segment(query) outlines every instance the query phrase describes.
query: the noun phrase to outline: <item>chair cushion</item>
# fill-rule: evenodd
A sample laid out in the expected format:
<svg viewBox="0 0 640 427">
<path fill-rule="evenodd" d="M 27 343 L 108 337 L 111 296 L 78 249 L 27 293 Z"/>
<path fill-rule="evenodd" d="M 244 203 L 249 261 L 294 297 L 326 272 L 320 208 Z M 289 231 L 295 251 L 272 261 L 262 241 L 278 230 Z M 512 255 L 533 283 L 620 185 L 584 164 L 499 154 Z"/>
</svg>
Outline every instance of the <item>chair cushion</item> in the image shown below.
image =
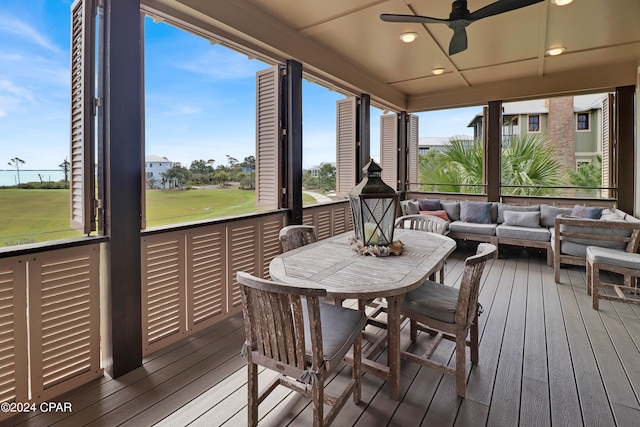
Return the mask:
<svg viewBox="0 0 640 427">
<path fill-rule="evenodd" d="M 631 253 L 624 251 L 594 246 L 588 246 L 586 250 L 586 259 L 595 263 L 603 263 L 625 268 L 640 270 L 640 254 L 635 253 Z"/>
<path fill-rule="evenodd" d="M 353 342 L 365 327 L 367 320 L 366 314 L 360 311 L 334 305 L 324 303 L 320 303 L 320 315 L 322 327 L 322 335 L 323 353 L 326 370 L 331 371 L 341 361 Z M 311 344 L 309 322 L 308 320 L 306 300 L 302 299 L 305 333 L 305 347 L 307 359 L 311 363 Z"/>
<path fill-rule="evenodd" d="M 402 304 L 402 310 L 412 311 L 437 320 L 447 323 L 455 323 L 458 299 L 458 289 L 438 283 L 433 281 L 427 280 L 418 288 L 407 293 Z"/>
</svg>

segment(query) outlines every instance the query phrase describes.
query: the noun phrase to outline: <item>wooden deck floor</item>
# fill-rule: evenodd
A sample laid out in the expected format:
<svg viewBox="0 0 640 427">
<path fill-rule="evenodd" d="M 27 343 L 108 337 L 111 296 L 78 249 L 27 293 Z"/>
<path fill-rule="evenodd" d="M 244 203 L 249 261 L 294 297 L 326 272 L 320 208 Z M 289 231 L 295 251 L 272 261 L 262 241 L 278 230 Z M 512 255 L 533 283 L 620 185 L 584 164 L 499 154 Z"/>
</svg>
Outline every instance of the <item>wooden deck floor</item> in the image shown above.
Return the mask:
<svg viewBox="0 0 640 427">
<path fill-rule="evenodd" d="M 552 268 L 546 266 L 544 254 L 514 249 L 491 261 L 484 276 L 480 299 L 485 311 L 480 320 L 480 364 L 468 370 L 467 399 L 456 398 L 454 378 L 405 362 L 403 367 L 402 402 L 390 400 L 385 382 L 369 374 L 363 376 L 362 402 L 358 405 L 348 402 L 335 422 L 335 426 L 475 426 L 556 425 L 560 426 L 637 425 L 640 418 L 640 307 L 601 301 L 599 311 L 592 310 L 585 289 L 584 268 L 563 267 L 560 285 L 554 282 Z M 148 357 L 142 368 L 116 379 L 102 378 L 55 400 L 72 402 L 73 413 L 22 414 L 5 421 L 2 425 L 59 426 L 152 426 L 246 426 L 246 363 L 238 354 L 245 337 L 241 317 L 237 316 Z M 311 424 L 311 408 L 306 399 L 279 389 L 260 406 L 262 426 L 306 426 Z M 475 247 L 460 247 L 448 262 L 446 282 L 453 285 L 460 280 L 463 260 Z M 438 360 L 451 360 L 453 346 L 442 344 L 436 354 Z M 346 366 L 332 381 L 330 387 L 345 382 L 351 372 Z M 408 326 L 403 331 L 403 344 L 408 347 Z M 421 335 L 418 345 L 428 339 Z M 265 370 L 260 377 L 270 377 Z"/>
</svg>

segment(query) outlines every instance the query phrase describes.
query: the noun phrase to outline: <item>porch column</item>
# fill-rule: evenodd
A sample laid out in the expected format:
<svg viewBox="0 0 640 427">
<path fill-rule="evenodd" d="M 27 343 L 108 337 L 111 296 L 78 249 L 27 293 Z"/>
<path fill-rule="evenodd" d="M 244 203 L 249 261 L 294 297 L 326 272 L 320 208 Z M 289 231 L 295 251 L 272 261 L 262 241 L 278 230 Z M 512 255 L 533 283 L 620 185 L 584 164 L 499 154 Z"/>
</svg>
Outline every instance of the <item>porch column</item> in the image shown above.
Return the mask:
<svg viewBox="0 0 640 427">
<path fill-rule="evenodd" d="M 101 232 L 109 237 L 109 242 L 104 245 L 101 257 L 101 267 L 103 350 L 104 369 L 113 377 L 118 377 L 142 365 L 141 290 L 141 246 L 140 242 L 142 177 L 142 131 L 141 16 L 139 0 L 104 0 L 104 26 L 102 30 L 103 50 L 101 73 L 103 77 L 104 114 L 99 139 L 101 139 L 100 164 L 104 165 L 101 184 L 104 190 L 104 214 Z"/>
<path fill-rule="evenodd" d="M 282 117 L 286 117 L 286 122 L 284 128 L 286 132 L 286 180 L 287 190 L 287 207 L 289 211 L 289 224 L 301 225 L 303 221 L 302 202 L 302 64 L 293 60 L 288 60 L 286 64 L 286 101 Z"/>
<path fill-rule="evenodd" d="M 357 151 L 356 155 L 358 160 L 356 166 L 356 182 L 360 182 L 363 178 L 363 168 L 369 161 L 371 157 L 370 152 L 370 95 L 366 94 L 361 94 L 357 103 L 357 113 L 356 117 L 357 121 Z"/>
<path fill-rule="evenodd" d="M 628 213 L 637 213 L 634 211 L 635 203 L 635 159 L 636 159 L 634 126 L 635 118 L 635 112 L 634 108 L 635 102 L 635 86 L 625 86 L 616 88 L 617 136 L 617 144 L 618 152 L 617 156 L 618 166 L 618 175 L 617 179 L 618 193 L 618 208 Z"/>
<path fill-rule="evenodd" d="M 485 109 L 484 117 L 486 117 L 483 133 L 484 135 L 484 169 L 483 173 L 486 186 L 487 201 L 495 202 L 500 200 L 501 170 L 501 151 L 502 141 L 501 132 L 502 110 L 502 101 L 490 101 Z"/>
</svg>

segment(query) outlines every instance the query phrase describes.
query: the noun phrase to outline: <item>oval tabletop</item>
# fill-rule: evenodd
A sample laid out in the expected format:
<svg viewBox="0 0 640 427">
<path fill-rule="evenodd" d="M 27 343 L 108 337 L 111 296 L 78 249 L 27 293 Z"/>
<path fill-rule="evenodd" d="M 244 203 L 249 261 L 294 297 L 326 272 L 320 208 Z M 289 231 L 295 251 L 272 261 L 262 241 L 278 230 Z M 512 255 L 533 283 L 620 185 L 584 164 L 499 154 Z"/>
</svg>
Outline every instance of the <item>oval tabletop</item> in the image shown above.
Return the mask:
<svg viewBox="0 0 640 427">
<path fill-rule="evenodd" d="M 348 232 L 281 254 L 271 261 L 269 269 L 272 279 L 294 286 L 307 287 L 320 287 L 326 289 L 328 297 L 345 299 L 352 298 L 365 299 L 403 294 L 419 286 L 425 279 L 438 270 L 440 265 L 456 248 L 456 242 L 449 237 L 422 231 L 398 229 L 394 231 L 394 240 L 399 240 L 404 244 L 403 253 L 397 256 L 376 257 L 360 254 L 350 248 L 348 239 L 355 233 Z"/>
</svg>

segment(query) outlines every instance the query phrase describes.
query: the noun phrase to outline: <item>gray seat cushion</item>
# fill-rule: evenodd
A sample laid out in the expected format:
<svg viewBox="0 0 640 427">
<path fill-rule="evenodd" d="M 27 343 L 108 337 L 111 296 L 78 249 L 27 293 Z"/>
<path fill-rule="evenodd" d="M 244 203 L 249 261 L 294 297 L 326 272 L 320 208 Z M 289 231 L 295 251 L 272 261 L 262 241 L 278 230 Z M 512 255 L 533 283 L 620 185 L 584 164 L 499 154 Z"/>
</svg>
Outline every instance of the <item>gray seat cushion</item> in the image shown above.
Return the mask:
<svg viewBox="0 0 640 427">
<path fill-rule="evenodd" d="M 458 289 L 438 283 L 427 279 L 419 288 L 407 293 L 402 304 L 402 309 L 420 313 L 428 317 L 447 323 L 455 323 L 458 299 Z"/>
<path fill-rule="evenodd" d="M 499 237 L 516 239 L 549 242 L 551 234 L 547 228 L 540 227 L 536 228 L 513 226 L 502 224 L 496 228 L 496 235 Z"/>
<path fill-rule="evenodd" d="M 624 268 L 627 268 L 636 270 L 640 270 L 640 254 L 634 253 L 629 253 L 624 251 L 594 246 L 589 246 L 586 250 L 586 259 L 592 262 L 608 264 Z"/>
<path fill-rule="evenodd" d="M 320 303 L 320 313 L 322 328 L 322 333 L 323 355 L 328 370 L 332 370 L 341 361 L 353 342 L 357 335 L 361 333 L 367 323 L 367 318 L 364 312 L 343 307 L 324 303 Z M 305 300 L 303 299 L 303 309 L 305 333 L 305 347 L 307 359 L 311 363 L 311 344 L 309 324 L 307 315 L 308 311 Z"/>
<path fill-rule="evenodd" d="M 461 221 L 453 221 L 449 226 L 449 230 L 453 232 L 465 233 L 483 235 L 491 236 L 495 236 L 495 233 L 497 224 L 494 223 L 490 224 L 484 224 L 472 223 Z"/>
</svg>

